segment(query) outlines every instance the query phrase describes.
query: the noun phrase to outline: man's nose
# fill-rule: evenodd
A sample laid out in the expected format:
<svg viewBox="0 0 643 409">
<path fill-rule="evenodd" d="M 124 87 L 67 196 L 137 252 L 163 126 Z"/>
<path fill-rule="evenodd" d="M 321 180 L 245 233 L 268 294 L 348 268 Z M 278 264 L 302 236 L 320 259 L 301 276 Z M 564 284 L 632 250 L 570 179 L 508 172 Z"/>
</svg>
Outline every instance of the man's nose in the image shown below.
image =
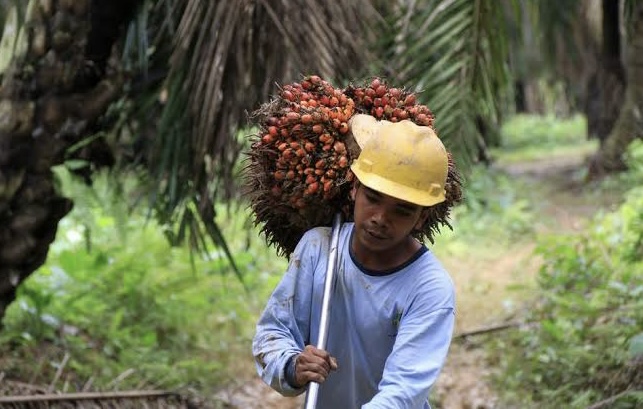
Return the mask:
<svg viewBox="0 0 643 409">
<path fill-rule="evenodd" d="M 388 217 L 386 213 L 383 209 L 378 209 L 380 210 L 377 210 L 373 213 L 372 218 L 373 222 L 378 225 L 385 225 L 388 221 Z"/>
</svg>

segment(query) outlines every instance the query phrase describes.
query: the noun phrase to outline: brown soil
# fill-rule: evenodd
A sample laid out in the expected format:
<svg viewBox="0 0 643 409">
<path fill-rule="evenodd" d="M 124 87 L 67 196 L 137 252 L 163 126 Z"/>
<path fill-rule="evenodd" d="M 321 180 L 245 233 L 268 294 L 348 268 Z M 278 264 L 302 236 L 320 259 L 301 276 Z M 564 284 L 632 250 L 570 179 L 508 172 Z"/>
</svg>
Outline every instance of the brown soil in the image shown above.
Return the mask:
<svg viewBox="0 0 643 409">
<path fill-rule="evenodd" d="M 536 243 L 529 241 L 522 241 L 511 245 L 503 253 L 483 255 L 474 254 L 470 257 L 440 255 L 441 259 L 454 278 L 458 299 L 458 319 L 456 327 L 456 334 L 518 319 L 520 305 L 529 297 L 528 293 L 518 294 L 507 289 L 511 285 L 531 285 L 541 261 L 532 254 Z M 579 232 L 591 216 L 601 209 L 612 207 L 616 204 L 616 198 L 592 198 L 579 175 L 585 166 L 584 158 L 578 155 L 498 167 L 535 188 L 527 193 L 534 202 L 539 217 L 536 227 L 536 233 Z M 490 379 L 494 369 L 493 363 L 487 361 L 482 342 L 476 342 L 476 336 L 454 341 L 446 364 L 433 391 L 433 398 L 438 402 L 436 406 L 442 409 L 483 409 L 500 407 Z M 232 408 L 296 409 L 302 407 L 302 399 L 283 398 L 264 385 L 258 379 L 254 378 L 240 386 L 232 388 L 219 395 Z"/>
</svg>

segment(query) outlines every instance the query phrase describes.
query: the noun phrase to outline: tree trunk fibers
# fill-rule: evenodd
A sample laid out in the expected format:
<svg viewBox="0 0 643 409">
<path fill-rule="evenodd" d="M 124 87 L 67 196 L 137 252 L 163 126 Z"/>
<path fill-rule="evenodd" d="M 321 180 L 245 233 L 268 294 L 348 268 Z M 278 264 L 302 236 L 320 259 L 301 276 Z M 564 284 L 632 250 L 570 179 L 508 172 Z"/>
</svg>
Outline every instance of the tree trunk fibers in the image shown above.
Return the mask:
<svg viewBox="0 0 643 409">
<path fill-rule="evenodd" d="M 643 5 L 636 3 L 635 10 L 631 18 L 631 29 L 629 38 L 626 62 L 627 85 L 625 95 L 624 102 L 618 117 L 608 137 L 601 146 L 590 162 L 589 173 L 590 178 L 599 177 L 607 173 L 626 170 L 624 155 L 630 143 L 637 138 L 642 137 L 643 111 Z"/>
<path fill-rule="evenodd" d="M 51 168 L 64 162 L 68 148 L 86 137 L 95 121 L 104 111 L 119 91 L 118 83 L 103 80 L 87 91 L 79 91 L 76 84 L 85 64 L 84 52 L 89 28 L 90 0 L 30 0 L 22 31 L 24 46 L 21 53 L 15 54 L 2 74 L 0 89 L 0 323 L 5 314 L 6 309 L 14 299 L 18 286 L 45 262 L 51 242 L 55 239 L 58 223 L 72 209 L 72 201 L 57 193 Z"/>
<path fill-rule="evenodd" d="M 610 0 L 602 0 L 602 49 L 596 73 L 592 77 L 589 85 L 590 91 L 586 103 L 585 111 L 588 123 L 588 136 L 597 138 L 602 145 L 609 135 L 615 124 L 623 105 L 626 83 L 625 69 L 621 61 L 621 46 L 619 2 Z"/>
</svg>

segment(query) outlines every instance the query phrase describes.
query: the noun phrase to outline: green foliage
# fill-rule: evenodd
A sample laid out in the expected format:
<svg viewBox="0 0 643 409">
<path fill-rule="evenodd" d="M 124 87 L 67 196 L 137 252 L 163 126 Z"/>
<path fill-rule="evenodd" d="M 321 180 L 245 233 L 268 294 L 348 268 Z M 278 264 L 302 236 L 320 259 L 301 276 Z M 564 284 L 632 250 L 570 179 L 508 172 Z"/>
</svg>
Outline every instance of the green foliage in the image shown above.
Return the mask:
<svg viewBox="0 0 643 409">
<path fill-rule="evenodd" d="M 502 139 L 502 146 L 503 150 L 515 150 L 524 149 L 530 147 L 536 147 L 547 149 L 568 145 L 579 145 L 585 142 L 587 138 L 587 122 L 584 116 L 578 114 L 568 119 L 560 119 L 552 115 L 542 116 L 520 114 L 513 117 L 504 123 L 501 131 Z"/>
<path fill-rule="evenodd" d="M 283 270 L 285 261 L 272 256 L 273 251 L 260 246 L 246 247 L 246 241 L 257 233 L 246 224 L 247 215 L 240 211 L 228 213 L 221 222 L 235 251 L 235 259 L 244 274 L 243 284 L 231 274 L 232 268 L 222 251 L 212 252 L 206 257 L 192 253 L 185 247 L 171 247 L 159 226 L 138 213 L 129 214 L 123 210 L 124 204 L 99 181 L 93 190 L 65 180 L 66 190 L 84 194 L 69 218 L 64 219 L 46 264 L 20 287 L 17 302 L 8 310 L 0 340 L 0 361 L 7 376 L 50 382 L 62 356 L 67 353 L 70 357 L 64 372 L 64 377 L 79 388 L 91 377 L 96 389 L 136 387 L 146 384 L 164 388 L 193 387 L 213 387 L 232 375 L 237 360 L 246 359 L 259 305 L 276 280 L 269 272 Z M 29 360 L 35 365 L 22 365 Z"/>
<path fill-rule="evenodd" d="M 595 401 L 614 395 L 631 387 L 641 389 L 641 364 L 631 360 L 631 350 L 637 347 L 643 319 L 643 190 L 639 188 L 630 192 L 627 200 L 616 212 L 598 217 L 583 235 L 576 237 L 549 237 L 540 244 L 538 252 L 545 260 L 538 277 L 541 298 L 532 308 L 528 321 L 532 323 L 526 326 L 514 336 L 497 342 L 496 349 L 511 353 L 502 358 L 505 387 L 518 392 L 521 400 L 526 395 L 539 402 L 538 407 L 552 407 L 583 408 Z M 613 407 L 634 408 L 640 398 L 630 394 Z"/>
<path fill-rule="evenodd" d="M 479 152 L 480 145 L 495 145 L 494 132 L 483 132 L 481 128 L 494 129 L 499 125 L 506 103 L 511 76 L 506 63 L 508 56 L 507 15 L 513 8 L 482 1 L 456 0 L 452 1 L 424 0 L 409 2 L 389 3 L 394 20 L 394 30 L 389 31 L 390 39 L 384 52 L 385 69 L 395 75 L 394 79 L 416 91 L 422 91 L 418 98 L 432 110 L 436 118 L 436 129 L 463 168 L 473 163 Z M 511 7 L 514 1 L 506 2 Z"/>
<path fill-rule="evenodd" d="M 454 250 L 461 246 L 468 248 L 474 243 L 480 248 L 480 239 L 484 238 L 485 242 L 502 243 L 509 243 L 518 240 L 533 238 L 535 220 L 532 206 L 528 198 L 520 193 L 526 189 L 524 185 L 502 171 L 491 169 L 481 166 L 475 166 L 472 170 L 468 178 L 465 182 L 465 196 L 463 204 L 455 208 L 453 213 L 454 231 L 444 230 L 442 236 Z M 437 241 L 442 242 L 442 238 Z"/>
</svg>

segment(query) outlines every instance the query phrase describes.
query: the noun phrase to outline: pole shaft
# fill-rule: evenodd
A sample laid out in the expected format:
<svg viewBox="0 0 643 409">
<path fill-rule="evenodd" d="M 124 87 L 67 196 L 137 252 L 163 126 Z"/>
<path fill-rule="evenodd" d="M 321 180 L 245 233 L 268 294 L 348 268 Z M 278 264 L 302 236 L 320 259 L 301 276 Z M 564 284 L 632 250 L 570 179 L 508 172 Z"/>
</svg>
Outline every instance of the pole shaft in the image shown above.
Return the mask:
<svg viewBox="0 0 643 409">
<path fill-rule="evenodd" d="M 339 237 L 342 221 L 341 213 L 336 213 L 333 219 L 333 225 L 331 233 L 330 249 L 328 258 L 322 303 L 321 315 L 319 327 L 319 332 L 316 347 L 320 349 L 325 349 L 328 337 L 330 309 L 331 305 L 332 291 L 334 285 L 339 251 L 338 247 Z M 308 387 L 304 409 L 316 409 L 318 395 L 320 384 L 315 382 L 311 382 Z"/>
</svg>

